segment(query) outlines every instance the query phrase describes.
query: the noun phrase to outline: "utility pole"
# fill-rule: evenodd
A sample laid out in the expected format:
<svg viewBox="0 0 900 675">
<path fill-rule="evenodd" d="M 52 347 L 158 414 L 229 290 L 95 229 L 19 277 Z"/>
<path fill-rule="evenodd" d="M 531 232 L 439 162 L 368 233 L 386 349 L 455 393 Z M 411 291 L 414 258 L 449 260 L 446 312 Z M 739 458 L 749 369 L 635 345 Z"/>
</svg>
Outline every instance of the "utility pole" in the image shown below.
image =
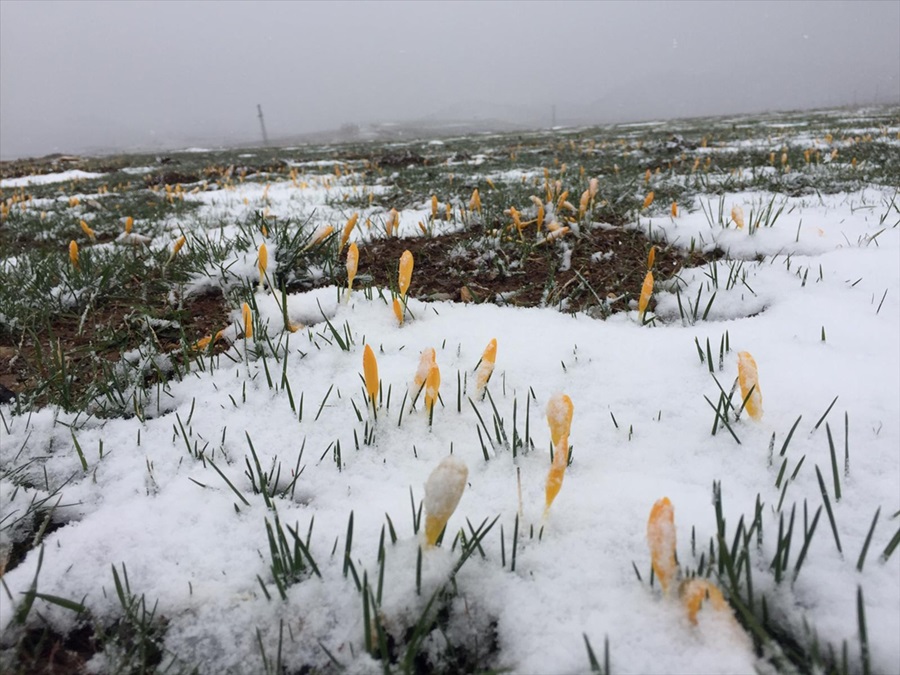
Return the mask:
<svg viewBox="0 0 900 675">
<path fill-rule="evenodd" d="M 263 114 L 260 103 L 257 105 L 258 111 L 258 115 L 260 123 L 264 146 L 268 147 L 269 143 L 265 126 Z"/>
</svg>

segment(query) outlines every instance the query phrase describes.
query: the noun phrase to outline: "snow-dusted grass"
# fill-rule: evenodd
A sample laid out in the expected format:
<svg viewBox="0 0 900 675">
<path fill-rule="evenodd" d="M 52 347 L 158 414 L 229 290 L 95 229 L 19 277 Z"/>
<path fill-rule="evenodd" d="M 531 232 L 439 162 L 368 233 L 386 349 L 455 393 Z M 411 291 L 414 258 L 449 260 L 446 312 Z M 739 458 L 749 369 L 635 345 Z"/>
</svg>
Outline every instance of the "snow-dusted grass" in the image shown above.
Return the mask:
<svg viewBox="0 0 900 675">
<path fill-rule="evenodd" d="M 895 189 L 872 185 L 860 191 L 797 197 L 757 191 L 698 196 L 676 215 L 642 214 L 628 223 L 662 244 L 726 254 L 656 289 L 654 308 L 642 323 L 634 310 L 600 320 L 548 310 L 409 300 L 406 320 L 398 327 L 388 289 L 364 288 L 349 295 L 335 285 L 284 295 L 255 287 L 257 246 L 267 238 L 243 225 L 254 208 L 281 217 L 335 223 L 344 194 L 375 192 L 349 176 L 337 179 L 301 177 L 268 187 L 253 183 L 187 197 L 204 203 L 181 228 L 198 242 L 242 241 L 193 278 L 188 290 L 210 284 L 242 292 L 252 307 L 253 337 L 247 340 L 240 306 L 235 306 L 228 350 L 195 358 L 181 376 L 143 395 L 139 416 L 100 418 L 50 407 L 19 415 L 3 405 L 0 432 L 3 543 L 26 536 L 43 542 L 3 578 L 0 624 L 9 647 L 25 627 L 46 623 L 62 635 L 81 621 L 108 629 L 121 617 L 142 627 L 137 639 L 118 632 L 88 666 L 112 672 L 135 660 L 141 644 L 161 647 L 161 664 L 213 673 L 296 672 L 308 665 L 316 672 L 491 668 L 520 673 L 577 673 L 591 669 L 587 640 L 602 667 L 606 640 L 611 671 L 713 673 L 814 667 L 813 642 L 829 666 L 854 672 L 900 671 L 900 573 L 896 543 L 900 505 L 900 217 Z M 674 504 L 678 562 L 685 579 L 697 573 L 721 587 L 732 605 L 722 612 L 705 605 L 693 626 L 675 589 L 665 598 L 651 578 L 646 522 L 654 502 L 665 496 Z M 439 547 L 425 546 L 421 506 L 429 476 L 450 453 L 468 470 L 466 486 Z M 571 460 L 556 502 L 544 513 L 551 442 L 544 410 L 556 392 L 572 399 Z M 757 362 L 764 415 L 752 421 L 732 388 L 742 350 Z M 423 349 L 434 348 L 441 377 L 440 398 L 431 417 L 413 382 Z M 498 340 L 496 366 L 483 399 L 475 390 L 476 368 L 489 340 Z M 381 391 L 371 407 L 363 381 L 363 351 L 368 344 L 376 357 Z M 424 200 L 401 212 L 401 230 L 414 232 L 431 207 Z M 48 513 L 64 526 L 43 537 L 20 517 Z M 272 279 L 288 241 L 275 227 L 268 240 Z M 779 214 L 739 230 L 728 216 L 741 205 L 748 224 L 771 203 Z M 168 231 L 153 242 L 162 256 L 173 235 Z M 353 239 L 376 236 L 361 225 Z"/>
</svg>

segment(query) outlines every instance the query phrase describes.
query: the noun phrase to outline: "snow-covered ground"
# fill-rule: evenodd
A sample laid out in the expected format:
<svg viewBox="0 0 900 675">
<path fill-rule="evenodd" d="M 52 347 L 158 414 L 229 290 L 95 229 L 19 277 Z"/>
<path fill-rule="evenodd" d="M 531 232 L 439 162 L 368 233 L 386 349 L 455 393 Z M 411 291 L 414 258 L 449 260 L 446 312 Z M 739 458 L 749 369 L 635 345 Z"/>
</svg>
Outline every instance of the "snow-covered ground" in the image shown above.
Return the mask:
<svg viewBox="0 0 900 675">
<path fill-rule="evenodd" d="M 0 188 L 13 188 L 54 183 L 75 181 L 92 179 L 101 177 L 105 174 L 99 173 L 87 172 L 80 170 L 68 170 L 68 171 L 46 174 L 25 176 L 16 178 L 8 178 L 0 180 Z"/>
<path fill-rule="evenodd" d="M 858 664 L 857 587 L 863 588 L 873 672 L 900 672 L 900 555 L 885 563 L 879 557 L 895 532 L 900 504 L 900 233 L 895 218 L 880 222 L 895 191 L 872 188 L 858 193 L 793 199 L 758 193 L 725 194 L 725 222 L 709 222 L 700 204 L 717 215 L 718 197 L 700 199 L 676 217 L 642 218 L 636 225 L 661 242 L 725 251 L 729 257 L 681 275 L 680 300 L 710 306 L 706 322 L 681 313 L 674 286 L 657 290 L 656 323 L 642 326 L 635 311 L 602 321 L 552 310 L 409 301 L 410 314 L 399 327 L 390 306 L 378 293 L 327 288 L 288 298 L 287 316 L 305 328 L 285 333 L 280 298 L 258 291 L 257 333 L 169 388 L 146 419 L 91 420 L 74 434 L 88 467 L 83 471 L 66 414 L 50 408 L 22 418 L 4 412 L 0 456 L 4 465 L 41 465 L 50 488 L 64 484 L 57 512 L 71 521 L 45 538 L 37 591 L 82 602 L 101 620 L 121 612 L 110 567 L 126 568 L 132 592 L 143 595 L 168 622 L 164 647 L 208 674 L 261 672 L 257 631 L 269 657 L 277 652 L 280 620 L 284 622 L 283 660 L 289 669 L 330 663 L 326 650 L 353 672 L 381 672 L 381 664 L 365 653 L 364 603 L 344 560 L 348 519 L 353 516 L 351 560 L 360 579 L 383 584 L 379 618 L 395 637 L 415 624 L 435 590 L 445 585 L 460 553 L 449 548 L 457 532 L 500 518 L 458 573 L 445 636 L 435 630 L 424 647 L 438 654 L 445 640 L 487 650 L 496 631 L 495 667 L 517 673 L 576 673 L 588 670 L 584 634 L 599 655 L 607 635 L 614 672 L 746 673 L 761 665 L 751 641 L 729 612 L 704 608 L 693 626 L 679 600 L 649 586 L 650 560 L 645 531 L 652 505 L 664 496 L 674 504 L 679 563 L 693 569 L 717 533 L 711 485 L 720 480 L 729 532 L 762 501 L 766 535 L 754 569 L 755 592 L 768 596 L 769 611 L 795 627 L 807 620 L 824 643 L 851 645 L 851 660 Z M 768 570 L 778 526 L 780 448 L 800 415 L 788 452 L 784 516 L 808 503 L 810 518 L 823 502 L 816 467 L 825 479 L 843 552 L 839 553 L 824 513 L 798 576 L 776 586 Z M 418 506 L 429 474 L 450 452 L 468 466 L 468 482 L 441 547 L 424 549 L 417 592 L 417 557 L 422 538 L 414 534 L 409 490 Z M 275 185 L 268 189 L 249 183 L 233 192 L 204 192 L 201 219 L 234 217 L 261 204 L 293 215 L 323 204 L 334 190 L 371 188 Z M 741 351 L 751 352 L 758 366 L 764 416 L 739 421 L 711 436 L 720 386 L 731 389 Z M 322 577 L 308 571 L 280 597 L 273 580 L 266 525 L 277 517 L 305 537 Z M 546 515 L 544 491 L 551 458 L 546 403 L 557 392 L 573 400 L 572 457 L 559 495 Z M 37 573 L 38 549 L 3 577 L 0 626 L 5 631 Z M 411 411 L 409 392 L 423 349 L 436 352 L 441 397 L 430 424 L 421 399 Z M 484 349 L 496 337 L 499 352 L 488 389 L 510 444 L 527 434 L 533 442 L 514 452 L 495 436 L 495 407 L 475 393 L 474 372 Z M 301 470 L 294 488 L 268 505 L 247 474 L 256 472 L 250 443 L 264 472 L 279 472 L 281 489 Z M 373 348 L 381 382 L 380 408 L 369 410 L 362 381 L 364 344 Z M 2 483 L 3 518 L 14 517 L 49 486 L 17 489 Z M 39 600 L 35 606 L 63 632 L 72 624 L 73 612 Z M 751 215 L 772 202 L 783 210 L 773 225 L 750 232 Z M 835 500 L 828 430 L 838 449 L 842 498 Z M 428 207 L 401 213 L 401 229 L 412 233 Z M 856 563 L 878 508 L 880 513 L 862 573 Z M 379 544 L 390 521 L 398 539 L 386 538 L 383 582 L 379 582 Z M 715 380 L 697 353 L 709 340 L 715 362 Z M 740 205 L 749 224 L 740 230 L 727 215 Z M 803 538 L 796 535 L 790 555 L 791 571 Z M 726 331 L 730 348 L 718 365 L 719 349 Z M 850 467 L 844 472 L 845 427 Z"/>
</svg>

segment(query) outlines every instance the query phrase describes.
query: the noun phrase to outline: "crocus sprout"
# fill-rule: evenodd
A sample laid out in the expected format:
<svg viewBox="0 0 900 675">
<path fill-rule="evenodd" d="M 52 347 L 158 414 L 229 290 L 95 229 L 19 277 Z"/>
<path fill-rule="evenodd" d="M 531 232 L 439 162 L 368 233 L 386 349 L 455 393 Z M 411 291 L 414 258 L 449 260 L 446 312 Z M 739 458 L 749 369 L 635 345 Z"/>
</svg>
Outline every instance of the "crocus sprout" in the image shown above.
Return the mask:
<svg viewBox="0 0 900 675">
<path fill-rule="evenodd" d="M 560 490 L 568 460 L 568 439 L 573 413 L 573 405 L 571 400 L 567 395 L 555 394 L 547 404 L 547 418 L 551 433 L 551 438 L 554 451 L 553 459 L 546 483 L 545 494 L 545 516 Z"/>
<path fill-rule="evenodd" d="M 436 363 L 433 363 L 430 368 L 425 383 L 425 406 L 429 415 L 429 425 L 433 417 L 434 406 L 438 398 L 440 385 L 440 372 Z"/>
<path fill-rule="evenodd" d="M 174 242 L 172 251 L 169 257 L 166 262 L 166 266 L 167 265 L 172 262 L 178 253 L 185 244 L 186 242 L 186 237 L 183 235 Z"/>
<path fill-rule="evenodd" d="M 400 295 L 404 297 L 407 295 L 413 270 L 414 262 L 413 255 L 409 250 L 405 250 L 401 256 L 400 260 L 398 278 L 398 286 Z"/>
<path fill-rule="evenodd" d="M 646 196 L 643 202 L 642 210 L 646 210 L 653 203 L 654 199 L 654 192 L 650 191 Z"/>
<path fill-rule="evenodd" d="M 392 208 L 385 223 L 385 228 L 386 236 L 390 237 L 394 232 L 399 230 L 399 212 L 394 208 Z"/>
<path fill-rule="evenodd" d="M 495 363 L 497 351 L 497 341 L 495 337 L 488 344 L 484 351 L 475 373 L 476 383 L 476 394 L 482 395 L 492 375 Z"/>
<path fill-rule="evenodd" d="M 69 246 L 69 258 L 73 267 L 77 270 L 79 267 L 79 251 L 77 242 L 75 240 L 71 240 Z"/>
<path fill-rule="evenodd" d="M 348 220 L 343 229 L 339 245 L 338 252 L 340 252 L 347 243 L 354 227 L 355 227 L 359 217 L 359 213 L 354 213 Z"/>
<path fill-rule="evenodd" d="M 590 179 L 589 184 L 589 191 L 592 199 L 595 198 L 598 193 L 599 189 L 599 181 L 596 177 Z"/>
<path fill-rule="evenodd" d="M 643 282 L 638 307 L 639 315 L 642 322 L 645 315 L 649 301 L 653 291 L 654 278 L 652 271 L 648 271 Z"/>
<path fill-rule="evenodd" d="M 353 281 L 357 272 L 358 267 L 359 253 L 358 247 L 356 243 L 351 243 L 348 249 L 346 261 L 346 265 L 348 281 L 347 292 L 345 302 L 348 301 L 352 290 Z"/>
<path fill-rule="evenodd" d="M 425 543 L 428 548 L 435 546 L 439 536 L 446 526 L 447 522 L 457 507 L 465 487 L 468 475 L 468 470 L 465 464 L 455 456 L 451 455 L 442 460 L 430 475 L 425 484 L 425 494 L 424 505 L 426 514 L 425 529 Z"/>
<path fill-rule="evenodd" d="M 676 218 L 678 215 L 678 206 L 676 201 L 673 201 L 671 207 L 671 214 L 672 218 Z"/>
<path fill-rule="evenodd" d="M 657 247 L 655 245 L 651 247 L 648 256 L 647 266 L 648 270 L 652 270 L 653 266 L 654 266 Z"/>
<path fill-rule="evenodd" d="M 376 406 L 379 389 L 379 383 L 377 362 L 373 351 L 367 343 L 364 349 L 363 363 L 365 387 L 374 411 Z"/>
<path fill-rule="evenodd" d="M 708 600 L 715 610 L 725 610 L 727 606 L 725 599 L 720 589 L 707 579 L 693 578 L 682 583 L 679 589 L 682 601 L 687 611 L 690 622 L 695 625 L 697 624 L 697 615 L 704 601 Z"/>
<path fill-rule="evenodd" d="M 392 305 L 394 314 L 397 319 L 400 326 L 403 324 L 404 318 L 403 306 L 399 298 L 394 298 Z"/>
<path fill-rule="evenodd" d="M 253 336 L 252 316 L 250 308 L 247 303 L 243 303 L 242 308 L 242 318 L 244 325 L 244 331 L 245 339 L 250 340 Z"/>
<path fill-rule="evenodd" d="M 192 351 L 202 351 L 206 349 L 212 341 L 212 335 L 207 335 L 196 342 L 192 347 Z"/>
<path fill-rule="evenodd" d="M 125 220 L 124 229 L 126 234 L 131 234 L 134 221 L 134 217 L 128 216 Z"/>
<path fill-rule="evenodd" d="M 85 220 L 80 220 L 80 226 L 82 230 L 85 234 L 92 242 L 96 242 L 96 234 L 93 229 L 89 227 Z"/>
<path fill-rule="evenodd" d="M 588 209 L 591 199 L 591 195 L 589 190 L 585 190 L 580 197 L 578 213 L 578 219 L 581 220 L 584 216 Z"/>
<path fill-rule="evenodd" d="M 268 258 L 267 248 L 265 243 L 261 243 L 258 250 L 258 266 L 261 286 L 263 285 L 267 268 Z"/>
<path fill-rule="evenodd" d="M 431 203 L 432 221 L 437 220 L 438 204 L 438 200 L 436 195 L 431 195 Z"/>
<path fill-rule="evenodd" d="M 413 403 L 417 399 L 419 394 L 425 385 L 428 376 L 432 367 L 436 365 L 436 356 L 434 348 L 426 348 L 421 353 L 418 367 L 414 377 L 412 390 L 413 396 Z"/>
<path fill-rule="evenodd" d="M 482 204 L 480 198 L 479 192 L 476 187 L 473 191 L 469 204 L 470 211 L 477 211 L 480 215 L 482 212 Z"/>
<path fill-rule="evenodd" d="M 333 226 L 327 225 L 319 228 L 314 234 L 310 242 L 304 247 L 304 251 L 309 249 L 326 239 L 334 230 Z"/>
<path fill-rule="evenodd" d="M 745 402 L 744 406 L 750 417 L 756 420 L 761 419 L 763 413 L 761 392 L 759 387 L 757 365 L 750 352 L 743 351 L 738 354 L 738 376 L 742 398 Z"/>
<path fill-rule="evenodd" d="M 744 216 L 742 207 L 738 205 L 734 205 L 732 209 L 731 214 L 732 219 L 735 223 L 738 229 L 742 229 L 744 226 Z"/>
<path fill-rule="evenodd" d="M 677 567 L 675 555 L 676 549 L 676 532 L 674 522 L 674 509 L 669 499 L 665 497 L 656 502 L 653 506 L 647 523 L 647 539 L 650 550 L 652 566 L 655 576 L 659 581 L 664 595 L 668 593 L 669 588 L 677 573 Z"/>
</svg>

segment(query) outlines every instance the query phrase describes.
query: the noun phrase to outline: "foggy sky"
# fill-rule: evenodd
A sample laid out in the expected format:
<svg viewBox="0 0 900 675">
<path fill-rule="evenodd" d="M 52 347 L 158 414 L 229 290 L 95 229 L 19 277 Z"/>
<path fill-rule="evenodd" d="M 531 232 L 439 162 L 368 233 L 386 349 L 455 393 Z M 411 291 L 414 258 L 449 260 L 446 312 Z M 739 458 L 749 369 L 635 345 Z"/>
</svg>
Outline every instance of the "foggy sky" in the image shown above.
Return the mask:
<svg viewBox="0 0 900 675">
<path fill-rule="evenodd" d="M 66 2 L 0 0 L 0 156 L 5 158 L 67 152 L 169 147 L 192 143 L 219 144 L 260 139 L 256 103 L 262 105 L 270 138 L 372 122 L 500 118 L 533 126 L 549 126 L 554 104 L 558 123 L 625 121 L 871 103 L 900 103 L 900 1 L 873 2 L 408 2 L 358 3 Z"/>
</svg>

